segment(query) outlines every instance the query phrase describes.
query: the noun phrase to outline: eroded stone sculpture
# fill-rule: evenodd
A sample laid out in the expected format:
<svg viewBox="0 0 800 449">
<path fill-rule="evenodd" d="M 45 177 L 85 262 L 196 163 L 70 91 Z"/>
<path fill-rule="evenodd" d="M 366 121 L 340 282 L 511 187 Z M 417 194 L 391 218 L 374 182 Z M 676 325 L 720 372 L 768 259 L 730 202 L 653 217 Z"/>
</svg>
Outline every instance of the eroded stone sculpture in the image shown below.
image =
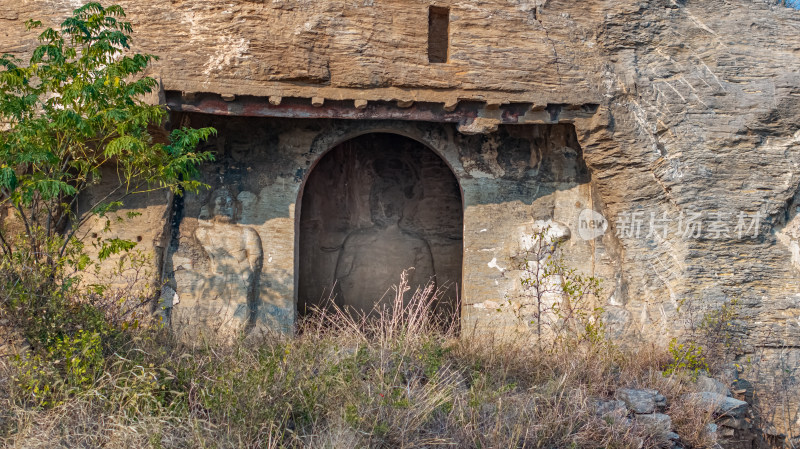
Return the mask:
<svg viewBox="0 0 800 449">
<path fill-rule="evenodd" d="M 419 286 L 435 280 L 432 255 L 428 242 L 419 236 L 402 228 L 400 224 L 407 197 L 402 186 L 392 180 L 380 179 L 373 185 L 369 199 L 371 218 L 374 226 L 356 230 L 346 238 L 336 266 L 336 278 L 340 287 L 336 300 L 340 305 L 369 313 L 374 307 L 378 309 L 389 305 L 395 296 L 390 287 L 398 282 L 403 271 L 409 270 L 409 285 L 413 291 Z"/>
<path fill-rule="evenodd" d="M 442 290 L 435 306 L 438 314 L 456 312 L 461 278 L 462 248 L 462 211 L 459 187 L 451 171 L 441 158 L 417 141 L 395 134 L 375 133 L 360 136 L 342 143 L 324 155 L 312 171 L 303 190 L 299 232 L 298 314 L 312 313 L 316 307 L 327 307 L 331 301 L 367 313 L 390 303 L 396 294 L 390 287 L 400 282 L 402 272 L 409 269 L 409 299 L 417 286 L 425 284 L 435 276 L 435 284 Z"/>
<path fill-rule="evenodd" d="M 209 257 L 210 271 L 205 277 L 200 287 L 203 307 L 214 313 L 209 315 L 218 318 L 226 327 L 237 328 L 242 322 L 250 323 L 255 312 L 258 276 L 261 271 L 263 260 L 262 240 L 254 229 L 236 225 L 235 218 L 237 203 L 228 189 L 223 187 L 215 192 L 209 213 L 212 215 L 208 221 L 202 220 L 195 232 L 195 237 Z"/>
</svg>

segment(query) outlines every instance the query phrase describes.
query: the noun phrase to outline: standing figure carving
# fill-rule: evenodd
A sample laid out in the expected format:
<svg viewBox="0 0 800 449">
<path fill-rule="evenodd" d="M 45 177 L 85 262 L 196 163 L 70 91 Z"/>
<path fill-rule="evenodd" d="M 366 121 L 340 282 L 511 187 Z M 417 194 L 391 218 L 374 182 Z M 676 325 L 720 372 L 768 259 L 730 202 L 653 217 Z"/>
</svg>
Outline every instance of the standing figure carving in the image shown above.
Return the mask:
<svg viewBox="0 0 800 449">
<path fill-rule="evenodd" d="M 403 185 L 395 179 L 385 179 L 377 178 L 370 191 L 369 202 L 372 227 L 355 230 L 346 237 L 336 265 L 335 276 L 338 283 L 338 291 L 336 302 L 340 305 L 358 312 L 370 313 L 373 309 L 391 305 L 395 295 L 390 286 L 399 283 L 401 272 L 410 268 L 408 282 L 412 294 L 418 286 L 434 280 L 434 268 L 431 250 L 427 241 L 419 236 L 402 228 L 401 222 L 408 197 Z M 406 295 L 405 302 L 410 299 L 410 295 Z"/>
<path fill-rule="evenodd" d="M 237 203 L 228 189 L 224 187 L 214 192 L 210 210 L 210 220 L 202 222 L 195 232 L 195 237 L 209 257 L 210 269 L 201 286 L 201 299 L 204 303 L 203 307 L 209 309 L 209 316 L 217 316 L 226 326 L 239 327 L 239 323 L 251 324 L 257 305 L 258 277 L 262 269 L 263 259 L 262 241 L 254 228 L 236 225 Z"/>
</svg>

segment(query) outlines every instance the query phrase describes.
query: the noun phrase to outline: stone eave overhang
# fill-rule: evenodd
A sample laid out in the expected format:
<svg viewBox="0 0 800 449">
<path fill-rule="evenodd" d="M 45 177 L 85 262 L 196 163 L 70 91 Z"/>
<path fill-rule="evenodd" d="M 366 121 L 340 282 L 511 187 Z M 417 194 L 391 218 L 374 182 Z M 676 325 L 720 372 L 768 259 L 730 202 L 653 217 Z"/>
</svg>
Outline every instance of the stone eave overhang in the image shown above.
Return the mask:
<svg viewBox="0 0 800 449">
<path fill-rule="evenodd" d="M 571 104 L 567 103 L 539 103 L 531 101 L 511 101 L 503 99 L 474 100 L 446 99 L 447 95 L 441 95 L 442 101 L 386 100 L 369 101 L 362 99 L 331 99 L 323 97 L 298 97 L 262 96 L 172 91 L 166 90 L 161 100 L 171 111 L 198 113 L 227 116 L 326 119 L 371 120 L 402 120 L 457 124 L 460 132 L 468 134 L 493 132 L 500 125 L 543 124 L 573 123 L 576 119 L 589 118 L 598 110 L 598 103 Z"/>
</svg>

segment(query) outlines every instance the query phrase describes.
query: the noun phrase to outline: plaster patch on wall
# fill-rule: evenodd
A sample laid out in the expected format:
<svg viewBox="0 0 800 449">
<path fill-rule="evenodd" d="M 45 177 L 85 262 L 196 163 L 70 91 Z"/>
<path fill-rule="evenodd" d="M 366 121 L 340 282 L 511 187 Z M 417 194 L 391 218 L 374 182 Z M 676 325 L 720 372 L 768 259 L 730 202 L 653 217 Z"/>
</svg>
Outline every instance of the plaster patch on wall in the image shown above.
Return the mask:
<svg viewBox="0 0 800 449">
<path fill-rule="evenodd" d="M 488 300 L 485 301 L 480 303 L 473 304 L 473 307 L 478 309 L 482 309 L 495 310 L 499 308 L 500 304 L 494 301 Z"/>
<path fill-rule="evenodd" d="M 497 258 L 494 258 L 487 264 L 489 268 L 495 268 L 502 273 L 505 272 L 505 269 L 501 267 L 497 264 Z"/>
<path fill-rule="evenodd" d="M 467 170 L 469 174 L 469 175 L 473 177 L 474 178 L 495 178 L 495 175 L 477 169 L 471 170 Z"/>
<path fill-rule="evenodd" d="M 545 240 L 549 243 L 559 241 L 563 242 L 570 239 L 571 233 L 569 227 L 562 223 L 547 219 L 549 220 L 537 220 L 531 225 L 527 225 L 520 227 L 520 248 L 524 251 L 530 251 L 534 249 L 538 243 L 538 234 L 542 233 Z"/>
</svg>

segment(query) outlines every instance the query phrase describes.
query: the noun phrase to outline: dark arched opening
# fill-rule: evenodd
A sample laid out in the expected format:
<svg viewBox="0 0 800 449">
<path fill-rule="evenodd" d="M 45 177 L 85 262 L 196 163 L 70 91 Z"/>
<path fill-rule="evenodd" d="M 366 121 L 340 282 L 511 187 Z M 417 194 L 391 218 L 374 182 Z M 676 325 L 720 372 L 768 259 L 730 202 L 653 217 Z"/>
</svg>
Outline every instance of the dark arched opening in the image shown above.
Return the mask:
<svg viewBox="0 0 800 449">
<path fill-rule="evenodd" d="M 436 306 L 439 312 L 456 312 L 461 282 L 463 220 L 462 198 L 457 179 L 445 161 L 422 143 L 407 137 L 386 133 L 371 133 L 343 142 L 322 156 L 308 176 L 302 195 L 299 221 L 298 312 L 301 317 L 317 306 L 325 306 L 334 294 L 337 304 L 368 313 L 376 304 L 386 304 L 393 295 L 391 286 L 398 283 L 402 269 L 414 267 L 410 279 L 412 289 L 433 279 L 439 287 L 448 286 Z"/>
</svg>

